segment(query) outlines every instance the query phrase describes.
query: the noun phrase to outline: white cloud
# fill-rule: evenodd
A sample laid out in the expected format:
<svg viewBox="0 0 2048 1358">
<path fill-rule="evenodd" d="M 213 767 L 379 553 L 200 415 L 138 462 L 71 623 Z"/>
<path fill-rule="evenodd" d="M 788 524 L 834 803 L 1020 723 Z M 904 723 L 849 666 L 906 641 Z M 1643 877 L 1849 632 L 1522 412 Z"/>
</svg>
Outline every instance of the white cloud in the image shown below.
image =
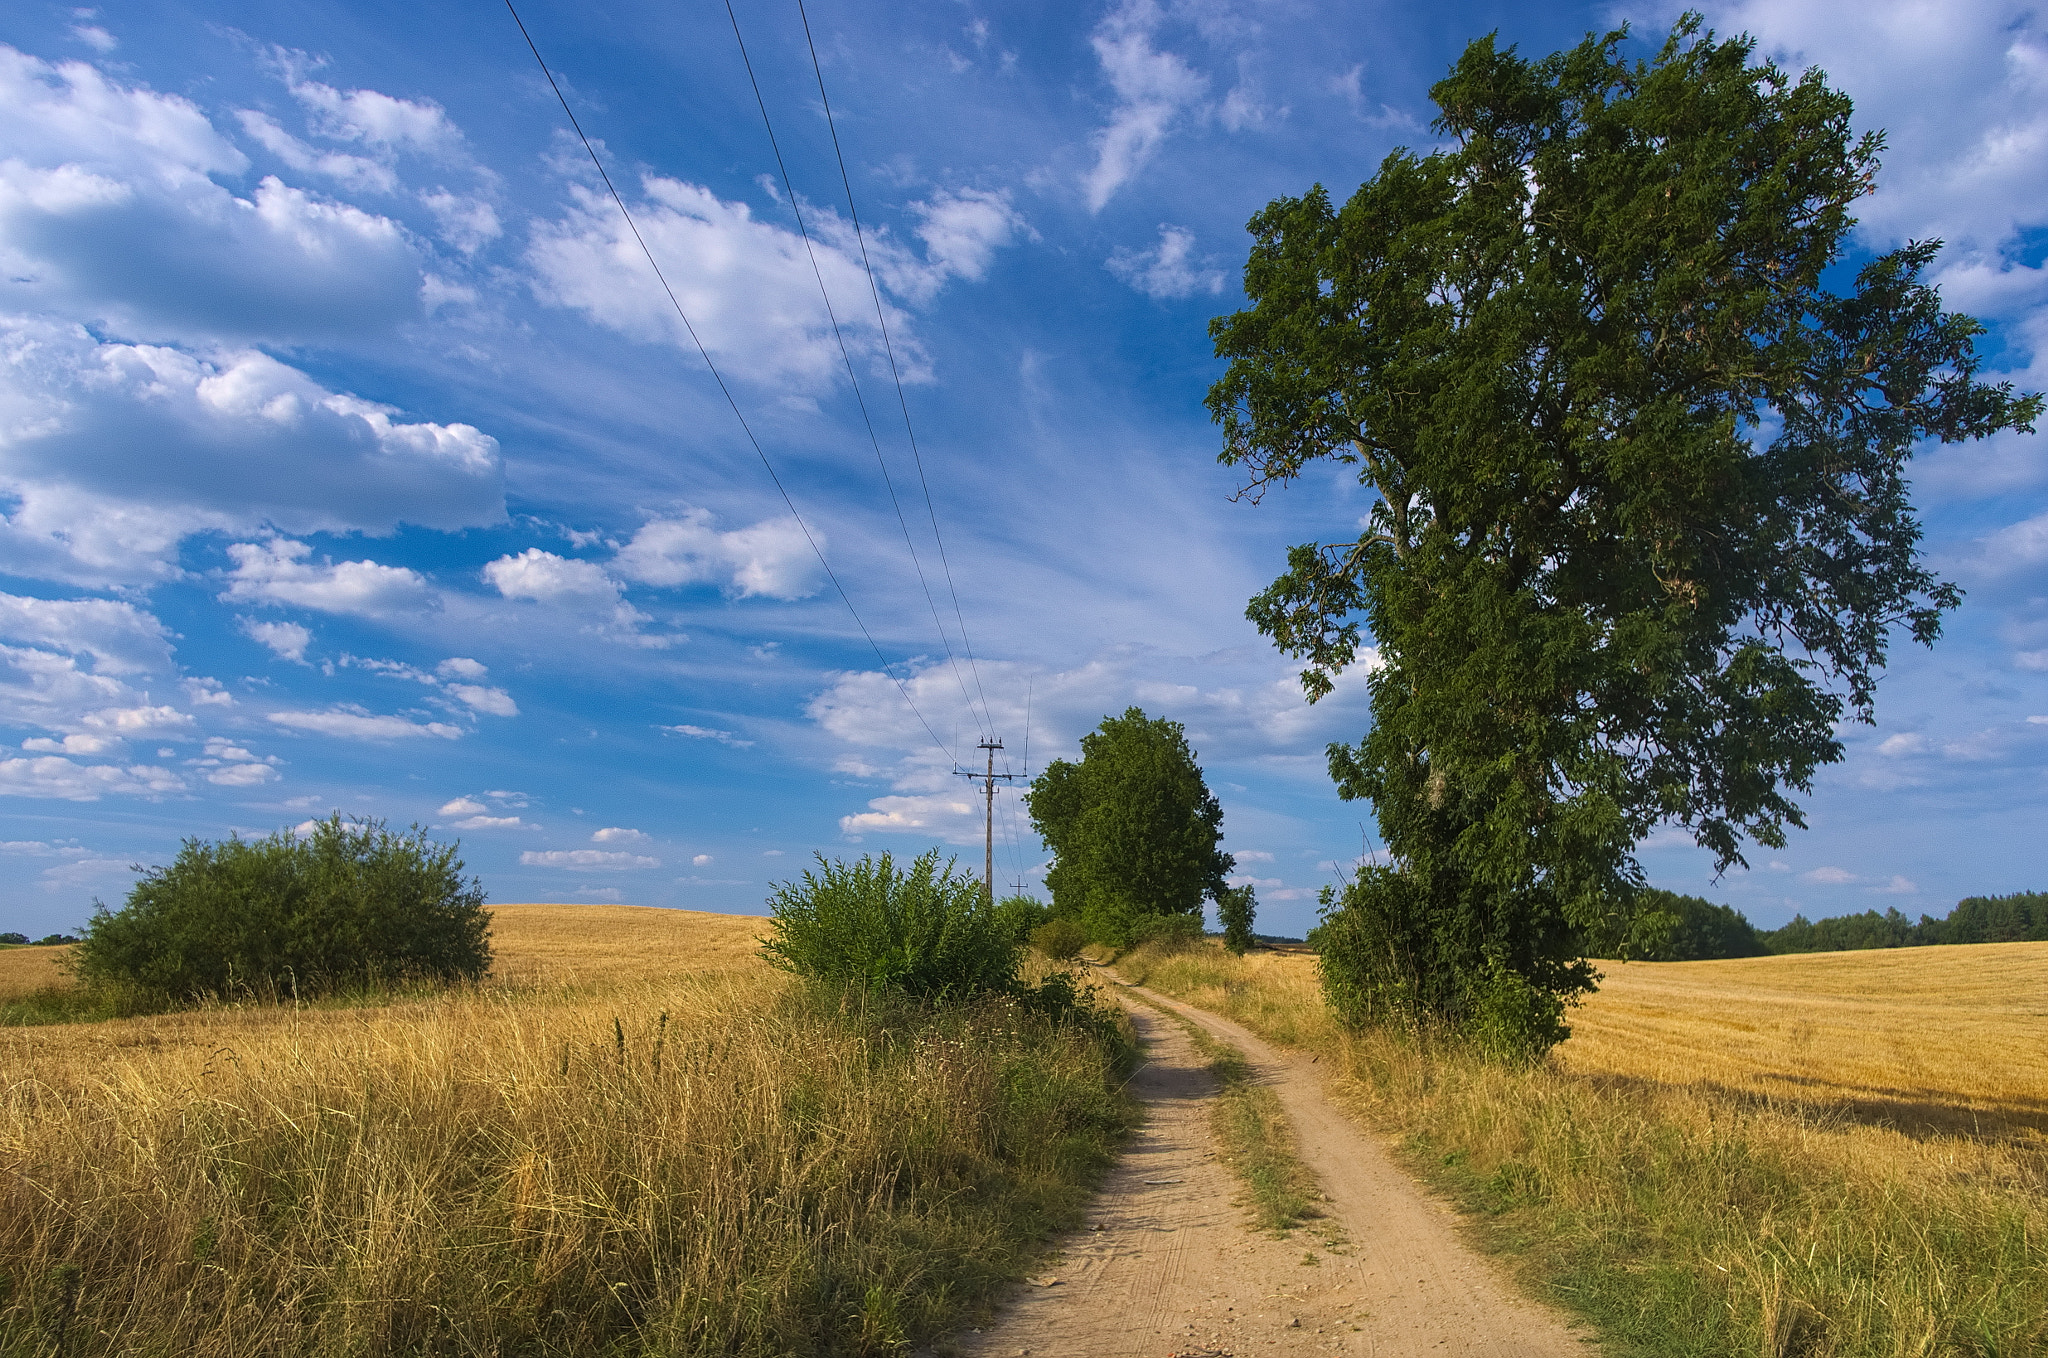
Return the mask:
<svg viewBox="0 0 2048 1358">
<path fill-rule="evenodd" d="M 109 708 L 85 714 L 81 719 L 83 726 L 125 738 L 195 730 L 197 723 L 192 716 L 167 705 L 141 705 L 127 708 Z"/>
<path fill-rule="evenodd" d="M 388 532 L 403 523 L 446 529 L 495 522 L 503 517 L 502 469 L 496 441 L 465 424 L 398 423 L 394 409 L 326 390 L 299 371 L 255 350 L 204 352 L 98 340 L 79 324 L 0 316 L 0 487 L 19 501 L 0 528 L 0 565 L 21 574 L 93 584 L 135 583 L 177 576 L 176 544 L 201 529 L 243 533 L 270 526 L 290 532 Z"/>
<path fill-rule="evenodd" d="M 29 752 L 86 756 L 90 757 L 113 753 L 123 748 L 125 742 L 119 737 L 86 733 L 72 733 L 57 739 L 45 737 L 30 738 L 22 741 L 21 748 Z"/>
<path fill-rule="evenodd" d="M 1099 212 L 1117 190 L 1148 163 L 1181 115 L 1207 95 L 1208 81 L 1175 53 L 1156 50 L 1153 40 L 1165 14 L 1155 0 L 1125 0 L 1097 26 L 1090 42 L 1117 99 L 1108 124 L 1095 135 L 1096 163 L 1082 183 L 1089 212 Z"/>
<path fill-rule="evenodd" d="M 439 663 L 436 667 L 436 673 L 442 677 L 474 681 L 480 680 L 488 675 L 488 667 L 472 658 L 462 657 L 451 657 Z"/>
<path fill-rule="evenodd" d="M 1234 857 L 1239 863 L 1254 862 L 1275 862 L 1275 855 L 1269 852 L 1252 850 L 1237 850 L 1232 852 Z"/>
<path fill-rule="evenodd" d="M 1112 273 L 1138 291 L 1157 300 L 1184 298 L 1201 291 L 1213 295 L 1222 292 L 1224 275 L 1221 269 L 1193 261 L 1194 234 L 1185 228 L 1161 223 L 1159 243 L 1155 249 L 1139 252 L 1117 249 L 1105 265 Z"/>
<path fill-rule="evenodd" d="M 1929 747 L 1926 736 L 1916 733 L 1899 733 L 1887 738 L 1878 745 L 1877 750 L 1879 754 L 1893 757 L 1925 752 Z"/>
<path fill-rule="evenodd" d="M 421 195 L 421 201 L 435 217 L 439 225 L 441 238 L 466 255 L 472 254 L 502 234 L 502 226 L 494 207 L 481 199 L 459 195 L 441 189 Z"/>
<path fill-rule="evenodd" d="M 238 110 L 236 115 L 245 133 L 291 168 L 302 172 L 324 174 L 352 189 L 390 194 L 397 188 L 397 177 L 391 168 L 375 160 L 357 155 L 311 147 L 290 134 L 269 115 L 255 110 Z"/>
<path fill-rule="evenodd" d="M 470 816 L 487 814 L 489 809 L 486 805 L 466 797 L 459 797 L 442 805 L 437 813 L 443 816 Z"/>
<path fill-rule="evenodd" d="M 953 840 L 962 841 L 973 837 L 959 833 L 962 820 L 979 816 L 979 808 L 959 796 L 925 795 L 892 795 L 870 799 L 868 811 L 842 816 L 839 823 L 842 834 L 855 838 L 870 833 L 900 833 L 931 830 L 952 831 Z"/>
<path fill-rule="evenodd" d="M 1887 884 L 1870 889 L 1876 894 L 1899 895 L 1909 895 L 1916 894 L 1918 890 L 1917 885 L 1902 875 L 1893 875 Z"/>
<path fill-rule="evenodd" d="M 771 518 L 743 528 L 721 532 L 707 509 L 689 508 L 676 517 L 654 519 L 642 526 L 614 558 L 613 566 L 630 581 L 661 587 L 674 587 L 696 583 L 713 583 L 734 597 L 762 596 L 785 600 L 801 599 L 816 593 L 822 583 L 816 553 L 793 518 Z M 811 530 L 820 551 L 826 546 L 821 533 Z"/>
<path fill-rule="evenodd" d="M 523 851 L 518 861 L 524 866 L 562 867 L 601 870 L 624 870 L 659 867 L 660 859 L 627 853 L 584 849 L 578 850 Z"/>
<path fill-rule="evenodd" d="M 604 827 L 592 833 L 591 840 L 597 843 L 637 843 L 647 841 L 650 837 L 640 830 L 626 827 Z"/>
<path fill-rule="evenodd" d="M 370 714 L 359 706 L 343 705 L 322 712 L 302 711 L 269 712 L 267 720 L 283 727 L 346 739 L 380 741 L 426 737 L 456 740 L 463 734 L 462 728 L 439 722 L 416 722 L 400 716 Z"/>
<path fill-rule="evenodd" d="M 0 142 L 10 153 L 0 165 L 0 256 L 7 282 L 0 289 L 8 307 L 104 318 L 125 336 L 158 339 L 301 340 L 382 330 L 417 315 L 420 271 L 415 245 L 396 221 L 264 177 L 246 199 L 213 181 L 213 174 L 242 175 L 250 162 L 189 100 L 121 82 L 79 61 L 52 64 L 0 46 Z"/>
<path fill-rule="evenodd" d="M 321 133 L 332 139 L 358 142 L 384 150 L 405 150 L 445 159 L 463 154 L 464 137 L 439 104 L 429 99 L 409 100 L 366 89 L 344 91 L 304 78 L 304 73 L 318 65 L 301 52 L 277 48 L 270 54 L 284 72 L 290 93 L 311 112 Z"/>
<path fill-rule="evenodd" d="M 246 787 L 259 786 L 282 776 L 276 768 L 264 763 L 232 763 L 213 769 L 205 775 L 208 782 L 226 787 Z"/>
<path fill-rule="evenodd" d="M 118 40 L 106 29 L 98 25 L 86 24 L 78 24 L 71 27 L 69 31 L 74 38 L 104 55 L 114 50 L 118 45 Z"/>
<path fill-rule="evenodd" d="M 1854 883 L 1860 880 L 1857 875 L 1835 866 L 1825 866 L 1800 874 L 1801 880 L 1820 885 L 1844 885 Z"/>
<path fill-rule="evenodd" d="M 514 717 L 520 714 L 516 704 L 505 689 L 457 683 L 446 685 L 446 691 L 474 710 L 495 716 Z"/>
<path fill-rule="evenodd" d="M 736 748 L 749 748 L 756 742 L 738 738 L 730 731 L 687 724 L 657 726 L 659 730 L 691 738 L 711 740 Z"/>
<path fill-rule="evenodd" d="M 108 794 L 158 796 L 185 790 L 184 781 L 171 771 L 153 766 L 82 765 L 61 756 L 0 759 L 0 794 L 90 802 Z"/>
<path fill-rule="evenodd" d="M 884 277 L 895 291 L 913 301 L 929 300 L 950 276 L 977 282 L 983 278 L 997 250 L 1021 238 L 1036 239 L 1036 234 L 1012 204 L 1008 190 L 991 191 L 966 188 L 936 192 L 929 200 L 907 204 L 920 221 L 913 233 L 924 243 L 927 263 L 915 271 L 900 261 Z"/>
<path fill-rule="evenodd" d="M 244 634 L 271 650 L 279 658 L 303 664 L 305 651 L 312 638 L 311 631 L 300 624 L 285 622 L 267 622 L 243 617 L 240 621 L 240 628 Z"/>
<path fill-rule="evenodd" d="M 710 865 L 714 861 L 712 855 L 700 853 L 701 854 L 694 855 L 691 861 L 693 866 L 702 867 Z"/>
<path fill-rule="evenodd" d="M 529 548 L 521 554 L 504 556 L 485 565 L 482 577 L 507 599 L 525 599 L 548 603 L 579 603 L 614 604 L 619 600 L 620 588 L 596 563 L 556 555 L 538 548 Z"/>
<path fill-rule="evenodd" d="M 235 566 L 227 576 L 228 588 L 221 596 L 222 600 L 292 605 L 338 614 L 377 617 L 425 611 L 437 604 L 425 578 L 409 568 L 386 566 L 369 560 L 335 563 L 310 561 L 311 549 L 306 543 L 280 537 L 265 543 L 233 543 L 226 549 Z"/>
<path fill-rule="evenodd" d="M 0 593 L 0 637 L 91 659 L 95 674 L 126 675 L 166 671 L 172 667 L 169 633 L 159 619 L 127 602 L 97 599 L 47 600 Z"/>
<path fill-rule="evenodd" d="M 452 828 L 467 830 L 521 828 L 540 828 L 525 822 L 519 816 L 501 817 L 486 815 L 474 815 L 452 822 Z"/>
<path fill-rule="evenodd" d="M 640 231 L 702 341 L 724 372 L 754 382 L 817 390 L 836 384 L 843 372 L 840 350 L 802 239 L 795 231 L 757 220 L 744 202 L 727 202 L 695 184 L 647 175 L 633 212 Z M 610 199 L 579 186 L 571 189 L 572 204 L 560 220 L 536 223 L 527 255 L 536 294 L 543 302 L 573 309 L 633 339 L 695 348 Z M 851 246 L 852 230 L 826 208 L 807 210 L 818 270 L 839 306 L 839 332 L 856 360 L 885 371 L 879 322 L 872 308 L 854 304 L 869 293 L 868 278 Z M 880 277 L 923 296 L 935 289 L 930 275 L 878 230 L 869 236 L 869 250 Z M 905 378 L 923 376 L 923 359 L 907 316 L 890 306 L 887 323 Z M 965 225 L 938 234 L 962 268 L 974 260 Z"/>
</svg>

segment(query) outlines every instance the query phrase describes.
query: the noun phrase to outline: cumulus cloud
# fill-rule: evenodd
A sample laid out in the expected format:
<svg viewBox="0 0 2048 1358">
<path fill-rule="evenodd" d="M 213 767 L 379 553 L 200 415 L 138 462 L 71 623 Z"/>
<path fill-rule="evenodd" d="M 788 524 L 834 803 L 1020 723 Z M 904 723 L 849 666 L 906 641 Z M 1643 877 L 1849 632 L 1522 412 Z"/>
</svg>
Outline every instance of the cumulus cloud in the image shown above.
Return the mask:
<svg viewBox="0 0 2048 1358">
<path fill-rule="evenodd" d="M 1185 228 L 1161 223 L 1159 244 L 1150 250 L 1136 252 L 1120 249 L 1113 253 L 1106 266 L 1112 273 L 1138 291 L 1156 300 L 1179 299 L 1201 292 L 1219 294 L 1225 284 L 1222 269 L 1195 260 L 1194 253 L 1195 235 Z"/>
<path fill-rule="evenodd" d="M 562 557 L 538 548 L 530 548 L 520 554 L 504 556 L 485 565 L 482 575 L 504 598 L 532 600 L 545 603 L 577 602 L 607 604 L 617 603 L 621 589 L 598 564 L 579 559 Z"/>
<path fill-rule="evenodd" d="M 473 710 L 487 714 L 505 717 L 519 716 L 519 709 L 510 695 L 502 688 L 456 683 L 446 684 L 446 691 Z"/>
<path fill-rule="evenodd" d="M 1799 875 L 1802 881 L 1822 885 L 1848 885 L 1860 880 L 1857 875 L 1837 866 L 1822 866 Z"/>
<path fill-rule="evenodd" d="M 1098 24 L 1090 41 L 1101 68 L 1114 93 L 1115 102 L 1108 124 L 1095 135 L 1096 163 L 1082 181 L 1089 212 L 1099 212 L 1122 185 L 1144 168 L 1178 120 L 1205 98 L 1210 83 L 1177 54 L 1155 47 L 1157 31 L 1166 15 L 1155 0 L 1124 0 Z"/>
<path fill-rule="evenodd" d="M 93 584 L 138 582 L 175 576 L 177 543 L 188 533 L 209 529 L 243 532 L 270 524 L 289 532 L 390 532 L 402 523 L 447 529 L 494 522 L 504 517 L 502 470 L 496 441 L 469 425 L 397 421 L 395 409 L 326 390 L 297 370 L 260 352 L 239 350 L 202 355 L 175 348 L 101 341 L 79 325 L 40 318 L 0 317 L 0 485 L 20 502 L 0 529 L 0 563 L 20 573 Z"/>
<path fill-rule="evenodd" d="M 591 840 L 597 843 L 637 843 L 647 841 L 650 837 L 638 829 L 623 827 L 604 827 L 592 833 Z"/>
<path fill-rule="evenodd" d="M 280 711 L 267 714 L 268 720 L 285 728 L 352 740 L 385 741 L 430 737 L 453 740 L 463 736 L 463 728 L 440 722 L 418 722 L 402 716 L 372 714 L 356 705 L 342 705 L 323 711 Z"/>
<path fill-rule="evenodd" d="M 227 576 L 228 589 L 219 597 L 228 601 L 292 605 L 337 614 L 379 617 L 424 611 L 437 605 L 426 579 L 408 568 L 387 566 L 368 560 L 336 563 L 310 560 L 311 548 L 305 543 L 279 537 L 266 543 L 234 543 L 226 549 L 235 566 Z"/>
<path fill-rule="evenodd" d="M 156 766 L 83 765 L 63 756 L 0 759 L 0 795 L 46 798 L 76 801 L 94 801 L 107 794 L 159 797 L 186 789 L 184 781 L 172 771 Z"/>
<path fill-rule="evenodd" d="M 302 172 L 323 174 L 355 190 L 391 193 L 397 188 L 397 177 L 391 168 L 373 159 L 349 153 L 313 147 L 293 136 L 268 114 L 255 110 L 238 110 L 236 116 L 246 134 L 289 167 Z"/>
<path fill-rule="evenodd" d="M 502 234 L 502 225 L 494 208 L 483 199 L 455 194 L 443 189 L 421 195 L 421 201 L 437 221 L 441 238 L 465 255 L 471 255 Z"/>
<path fill-rule="evenodd" d="M 270 650 L 281 659 L 303 664 L 305 651 L 312 638 L 311 631 L 300 624 L 285 622 L 268 622 L 243 617 L 240 621 L 240 628 L 244 634 Z"/>
<path fill-rule="evenodd" d="M 129 675 L 166 671 L 172 666 L 168 631 L 159 619 L 128 602 L 98 599 L 49 600 L 0 593 L 0 637 L 89 659 L 96 674 Z"/>
<path fill-rule="evenodd" d="M 659 867 L 660 859 L 623 852 L 581 849 L 575 850 L 523 851 L 520 855 L 519 862 L 524 866 L 563 867 L 596 870 L 624 870 Z"/>
<path fill-rule="evenodd" d="M 249 160 L 191 101 L 118 80 L 83 62 L 49 63 L 0 46 L 0 141 L 10 152 L 0 171 L 0 291 L 8 308 L 97 317 L 129 338 L 306 342 L 385 329 L 419 314 L 420 264 L 414 244 L 397 221 L 263 177 L 249 197 L 238 197 L 211 177 L 244 173 Z"/>
<path fill-rule="evenodd" d="M 816 593 L 821 584 L 816 552 L 792 518 L 768 519 L 744 528 L 719 531 L 709 510 L 690 507 L 677 516 L 654 519 L 642 526 L 614 558 L 613 567 L 628 580 L 663 588 L 699 583 L 714 584 L 733 597 L 762 596 L 785 600 L 801 599 Z M 821 551 L 826 543 L 814 528 L 812 535 Z"/>
</svg>

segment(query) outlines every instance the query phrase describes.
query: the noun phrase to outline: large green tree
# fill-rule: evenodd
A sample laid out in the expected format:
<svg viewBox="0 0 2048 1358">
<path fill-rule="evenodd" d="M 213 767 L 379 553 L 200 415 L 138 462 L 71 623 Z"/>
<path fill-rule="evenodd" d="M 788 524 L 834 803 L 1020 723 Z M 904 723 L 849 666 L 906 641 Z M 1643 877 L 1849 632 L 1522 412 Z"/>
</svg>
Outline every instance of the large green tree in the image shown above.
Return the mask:
<svg viewBox="0 0 2048 1358">
<path fill-rule="evenodd" d="M 1055 915 L 1078 921 L 1096 941 L 1125 946 L 1136 921 L 1152 915 L 1200 915 L 1204 896 L 1223 900 L 1234 859 L 1220 850 L 1222 809 L 1207 787 L 1181 724 L 1131 708 L 1082 738 L 1080 762 L 1053 761 L 1033 783 L 1025 799 L 1034 828 L 1055 857 L 1047 878 Z"/>
<path fill-rule="evenodd" d="M 1563 1036 L 1562 1005 L 1595 981 L 1578 939 L 1642 886 L 1632 848 L 1657 823 L 1684 825 L 1724 868 L 1742 863 L 1744 841 L 1780 846 L 1817 768 L 1841 758 L 1840 721 L 1870 720 L 1876 681 L 1896 630 L 1928 643 L 1960 594 L 1925 565 L 1904 467 L 1916 445 L 2031 427 L 2041 399 L 1974 380 L 1976 321 L 1947 313 L 1922 277 L 1940 242 L 1917 242 L 1841 276 L 1854 201 L 1872 188 L 1882 138 L 1850 132 L 1851 104 L 1816 71 L 1792 78 L 1688 16 L 1651 61 L 1624 60 L 1625 31 L 1534 61 L 1480 39 L 1433 90 L 1444 150 L 1393 154 L 1341 209 L 1320 188 L 1272 203 L 1252 220 L 1246 309 L 1211 323 L 1218 354 L 1232 362 L 1208 401 L 1252 498 L 1329 460 L 1355 467 L 1364 496 L 1334 506 L 1362 535 L 1300 546 L 1247 613 L 1284 651 L 1301 659 L 1311 701 L 1348 665 L 1369 664 L 1373 729 L 1328 754 L 1342 796 L 1372 799 L 1389 859 L 1357 876 L 1324 925 L 1326 984 L 1351 1018 L 1435 1016 L 1539 1048 Z"/>
</svg>

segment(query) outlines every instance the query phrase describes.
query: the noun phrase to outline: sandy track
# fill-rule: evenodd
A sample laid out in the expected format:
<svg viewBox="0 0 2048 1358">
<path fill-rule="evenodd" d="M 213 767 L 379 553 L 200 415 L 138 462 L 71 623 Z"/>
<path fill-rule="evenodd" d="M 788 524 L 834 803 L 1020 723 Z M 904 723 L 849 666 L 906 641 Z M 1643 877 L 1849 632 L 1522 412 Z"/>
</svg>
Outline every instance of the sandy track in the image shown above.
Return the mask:
<svg viewBox="0 0 2048 1358">
<path fill-rule="evenodd" d="M 1458 1236 L 1450 1210 L 1424 1194 L 1391 1160 L 1386 1150 L 1325 1100 L 1316 1068 L 1275 1049 L 1235 1023 L 1141 988 L 1128 989 L 1175 1010 L 1242 1050 L 1259 1078 L 1274 1088 L 1297 1132 L 1301 1153 L 1327 1195 L 1326 1220 L 1282 1240 L 1253 1230 L 1236 1180 L 1218 1160 L 1210 1129 L 1210 1101 L 1217 1092 L 1206 1063 L 1180 1025 L 1139 1004 L 1131 1007 L 1148 1060 L 1131 1082 L 1149 1117 L 1093 1204 L 1087 1227 L 1062 1239 L 1040 1281 L 1022 1288 L 989 1330 L 955 1336 L 958 1351 L 979 1358 L 1030 1353 L 1035 1358 L 1165 1358 L 1173 1354 L 1356 1354 L 1442 1358 L 1587 1358 L 1594 1351 L 1550 1311 L 1522 1297 Z M 1322 1238 L 1330 1226 L 1342 1235 L 1334 1254 Z"/>
</svg>

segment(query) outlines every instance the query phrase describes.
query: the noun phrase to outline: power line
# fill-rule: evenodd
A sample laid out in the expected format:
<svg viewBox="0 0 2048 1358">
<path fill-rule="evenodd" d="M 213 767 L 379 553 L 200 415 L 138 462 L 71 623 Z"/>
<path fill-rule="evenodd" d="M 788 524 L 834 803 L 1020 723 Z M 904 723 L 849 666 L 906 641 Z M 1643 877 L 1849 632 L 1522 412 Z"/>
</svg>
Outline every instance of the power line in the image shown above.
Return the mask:
<svg viewBox="0 0 2048 1358">
<path fill-rule="evenodd" d="M 910 446 L 927 507 L 969 663 L 990 727 L 994 723 L 979 677 L 978 670 L 936 514 L 892 344 L 873 267 L 869 259 L 841 145 L 836 132 L 836 123 L 822 77 L 822 71 L 803 0 L 796 0 L 835 153 L 865 271 L 869 282 L 892 377 L 896 388 Z"/>
<path fill-rule="evenodd" d="M 842 360 L 912 561 L 953 672 L 971 715 L 975 699 L 968 693 L 916 549 L 869 412 L 826 283 L 782 152 L 731 1 L 727 0 L 725 6 L 783 184 L 824 304 Z M 976 719 L 984 739 L 992 734 L 992 719 Z M 988 717 L 985 698 L 982 717 Z"/>
<path fill-rule="evenodd" d="M 520 16 L 511 0 L 505 0 L 507 7 L 565 113 L 637 243 L 772 482 L 865 639 L 908 706 L 941 752 L 948 752 L 885 657 L 801 515 L 739 407 L 733 395 L 647 245 L 630 213 Z"/>
</svg>

